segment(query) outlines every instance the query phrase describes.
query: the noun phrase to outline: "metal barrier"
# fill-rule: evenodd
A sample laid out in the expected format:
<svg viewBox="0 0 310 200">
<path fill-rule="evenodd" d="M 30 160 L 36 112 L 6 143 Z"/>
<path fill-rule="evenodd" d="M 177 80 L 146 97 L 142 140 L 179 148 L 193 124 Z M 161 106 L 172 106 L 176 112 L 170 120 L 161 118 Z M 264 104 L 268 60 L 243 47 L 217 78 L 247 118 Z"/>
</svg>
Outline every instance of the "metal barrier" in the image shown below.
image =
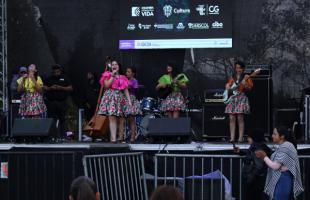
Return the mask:
<svg viewBox="0 0 310 200">
<path fill-rule="evenodd" d="M 96 183 L 99 191 L 101 195 L 101 199 L 107 200 L 114 199 L 112 200 L 124 199 L 133 200 L 131 199 L 140 200 L 147 200 L 147 196 L 146 179 L 145 175 L 143 153 L 127 153 L 119 154 L 90 155 L 83 157 L 83 163 L 85 175 L 93 179 Z"/>
<path fill-rule="evenodd" d="M 155 154 L 155 174 L 154 181 L 155 189 L 158 185 L 169 184 L 180 187 L 183 192 L 185 199 L 190 199 L 195 200 L 199 199 L 226 200 L 237 199 L 242 200 L 243 198 L 241 171 L 242 169 L 242 161 L 243 157 L 236 155 L 214 155 L 180 154 Z M 305 189 L 309 183 L 309 179 L 305 179 L 309 176 L 306 169 L 310 167 L 310 156 L 299 156 L 300 160 L 301 171 L 303 184 Z M 306 189 L 299 199 L 309 199 L 310 193 Z"/>
</svg>

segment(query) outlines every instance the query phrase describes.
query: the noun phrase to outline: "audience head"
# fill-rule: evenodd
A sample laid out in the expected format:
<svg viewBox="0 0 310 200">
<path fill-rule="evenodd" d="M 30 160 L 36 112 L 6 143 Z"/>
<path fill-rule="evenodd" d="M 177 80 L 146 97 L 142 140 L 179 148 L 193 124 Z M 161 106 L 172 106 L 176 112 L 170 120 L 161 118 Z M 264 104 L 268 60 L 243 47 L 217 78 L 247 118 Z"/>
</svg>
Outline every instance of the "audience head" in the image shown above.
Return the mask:
<svg viewBox="0 0 310 200">
<path fill-rule="evenodd" d="M 30 71 L 34 72 L 37 72 L 37 68 L 35 64 L 30 64 L 28 67 L 28 72 L 32 72 Z"/>
<path fill-rule="evenodd" d="M 19 67 L 19 73 L 18 71 L 19 75 L 19 76 L 23 76 L 27 74 L 27 68 L 23 66 Z"/>
<path fill-rule="evenodd" d="M 178 188 L 168 185 L 161 185 L 163 186 L 159 186 L 153 193 L 150 199 L 151 200 L 184 200 L 183 196 L 181 192 Z"/>
<path fill-rule="evenodd" d="M 52 72 L 54 76 L 61 76 L 63 73 L 63 67 L 61 65 L 57 64 L 53 65 L 52 66 Z"/>
<path fill-rule="evenodd" d="M 70 191 L 69 200 L 100 200 L 100 195 L 94 182 L 89 178 L 85 176 L 81 176 L 72 181 Z"/>
<path fill-rule="evenodd" d="M 296 147 L 295 139 L 294 138 L 292 134 L 292 131 L 289 129 L 283 126 L 276 126 L 273 131 L 273 133 L 272 138 L 275 143 L 280 144 L 281 144 L 286 141 L 290 142 Z"/>
</svg>

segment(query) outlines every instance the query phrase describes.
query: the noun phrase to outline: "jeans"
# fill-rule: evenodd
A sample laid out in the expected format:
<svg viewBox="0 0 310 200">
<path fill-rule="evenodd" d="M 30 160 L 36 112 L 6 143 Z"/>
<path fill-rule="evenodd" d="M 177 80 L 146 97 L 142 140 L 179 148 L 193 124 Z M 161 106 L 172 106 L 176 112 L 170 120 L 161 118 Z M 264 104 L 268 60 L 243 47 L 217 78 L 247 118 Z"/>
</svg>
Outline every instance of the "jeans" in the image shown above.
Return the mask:
<svg viewBox="0 0 310 200">
<path fill-rule="evenodd" d="M 284 172 L 282 172 L 280 177 L 276 185 L 274 193 L 274 197 L 273 200 L 289 200 L 291 196 L 293 185 L 293 175 L 288 171 Z"/>
</svg>

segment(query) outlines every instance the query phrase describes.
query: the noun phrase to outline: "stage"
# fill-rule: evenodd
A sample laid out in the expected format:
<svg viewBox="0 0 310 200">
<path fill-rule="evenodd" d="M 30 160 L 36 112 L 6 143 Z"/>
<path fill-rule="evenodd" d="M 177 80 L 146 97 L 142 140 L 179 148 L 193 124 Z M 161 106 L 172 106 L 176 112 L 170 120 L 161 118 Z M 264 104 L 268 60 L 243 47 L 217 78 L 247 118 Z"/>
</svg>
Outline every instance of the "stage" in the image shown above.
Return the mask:
<svg viewBox="0 0 310 200">
<path fill-rule="evenodd" d="M 10 151 L 18 149 L 39 150 L 57 150 L 61 149 L 66 150 L 72 150 L 79 149 L 90 150 L 94 149 L 102 151 L 111 151 L 115 150 L 116 154 L 120 149 L 128 151 L 129 152 L 133 151 L 148 152 L 164 152 L 171 151 L 176 152 L 180 151 L 197 152 L 205 152 L 203 153 L 213 152 L 232 151 L 232 144 L 228 143 L 214 142 L 192 142 L 189 144 L 126 144 L 128 143 L 123 144 L 121 143 L 117 144 L 98 142 L 69 142 L 67 143 L 35 143 L 31 144 L 21 143 L 4 143 L 0 144 L 0 151 Z M 310 150 L 310 144 L 298 144 L 297 146 L 298 152 L 302 152 Z M 245 143 L 235 143 L 241 149 L 246 149 L 250 146 Z M 269 142 L 268 146 L 273 149 L 277 146 Z"/>
</svg>

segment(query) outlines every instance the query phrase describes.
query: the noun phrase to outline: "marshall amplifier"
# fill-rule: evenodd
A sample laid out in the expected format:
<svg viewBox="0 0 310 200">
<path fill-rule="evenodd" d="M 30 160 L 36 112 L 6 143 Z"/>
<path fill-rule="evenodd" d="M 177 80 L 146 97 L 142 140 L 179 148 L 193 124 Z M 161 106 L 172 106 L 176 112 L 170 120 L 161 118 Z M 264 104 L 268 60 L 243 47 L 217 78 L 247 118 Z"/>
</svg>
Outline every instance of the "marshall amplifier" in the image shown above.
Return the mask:
<svg viewBox="0 0 310 200">
<path fill-rule="evenodd" d="M 223 97 L 224 89 L 208 89 L 204 91 L 204 103 L 207 104 L 214 104 L 223 103 Z"/>
<path fill-rule="evenodd" d="M 226 105 L 223 103 L 217 103 L 219 104 L 215 104 L 205 105 L 203 108 L 203 137 L 227 137 L 229 134 L 229 117 L 228 115 L 224 113 Z"/>
</svg>

